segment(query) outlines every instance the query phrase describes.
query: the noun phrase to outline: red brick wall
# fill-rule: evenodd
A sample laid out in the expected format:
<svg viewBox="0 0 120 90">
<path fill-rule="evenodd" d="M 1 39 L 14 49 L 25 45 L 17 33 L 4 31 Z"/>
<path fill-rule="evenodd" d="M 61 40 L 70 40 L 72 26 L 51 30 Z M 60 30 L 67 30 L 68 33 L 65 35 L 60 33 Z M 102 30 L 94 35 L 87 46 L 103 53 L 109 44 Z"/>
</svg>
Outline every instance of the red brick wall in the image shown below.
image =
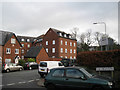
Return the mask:
<svg viewBox="0 0 120 90">
<path fill-rule="evenodd" d="M 40 61 L 46 61 L 50 58 L 49 57 L 44 48 L 43 47 L 36 58 L 36 62 L 39 64 Z"/>
<path fill-rule="evenodd" d="M 43 46 L 45 49 L 48 48 L 48 53 L 49 57 L 56 56 L 54 57 L 58 57 L 59 53 L 58 49 L 59 45 L 58 38 L 59 38 L 56 33 L 52 30 L 50 29 L 45 35 L 43 39 Z M 52 53 L 52 48 L 55 48 L 55 53 Z M 52 41 L 55 40 L 55 45 L 52 44 Z M 46 41 L 48 41 L 48 45 L 46 45 Z"/>
<path fill-rule="evenodd" d="M 68 59 L 70 59 L 70 55 L 73 59 L 75 55 L 76 58 L 77 52 L 76 48 L 77 50 L 77 41 L 75 40 L 67 39 L 63 38 L 59 38 L 59 57 L 63 56 L 64 59 L 66 55 Z M 63 48 L 63 53 L 61 53 L 61 48 Z M 65 45 L 65 41 L 67 41 L 67 45 Z M 65 49 L 67 49 L 67 53 L 65 53 Z M 72 49 L 72 53 L 70 53 L 70 49 Z M 72 44 L 72 46 L 70 46 L 70 41 Z M 63 43 L 62 44 L 61 46 L 61 39 Z M 76 52 L 74 54 L 74 48 Z M 75 47 L 74 45 L 75 42 Z"/>
<path fill-rule="evenodd" d="M 14 34 L 7 42 L 4 46 L 4 55 L 3 62 L 5 62 L 5 59 L 11 59 L 11 62 L 14 63 L 15 61 L 14 60 L 16 56 L 17 55 L 21 58 L 21 47 L 17 40 L 16 41 L 16 43 L 15 44 L 11 44 L 11 38 L 17 39 L 15 38 Z M 6 48 L 11 48 L 11 53 L 10 54 L 6 54 Z M 16 54 L 15 53 L 15 49 L 19 49 L 19 54 Z"/>
</svg>

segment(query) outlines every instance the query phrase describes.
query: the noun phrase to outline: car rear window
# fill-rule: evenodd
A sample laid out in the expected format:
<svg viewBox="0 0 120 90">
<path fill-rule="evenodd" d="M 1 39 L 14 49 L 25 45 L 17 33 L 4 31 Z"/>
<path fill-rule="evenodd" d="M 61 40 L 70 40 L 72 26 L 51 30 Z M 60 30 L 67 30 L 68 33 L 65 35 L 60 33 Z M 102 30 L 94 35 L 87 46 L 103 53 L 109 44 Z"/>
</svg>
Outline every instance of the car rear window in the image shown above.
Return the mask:
<svg viewBox="0 0 120 90">
<path fill-rule="evenodd" d="M 47 63 L 45 62 L 41 62 L 40 65 L 40 67 L 47 67 Z"/>
</svg>

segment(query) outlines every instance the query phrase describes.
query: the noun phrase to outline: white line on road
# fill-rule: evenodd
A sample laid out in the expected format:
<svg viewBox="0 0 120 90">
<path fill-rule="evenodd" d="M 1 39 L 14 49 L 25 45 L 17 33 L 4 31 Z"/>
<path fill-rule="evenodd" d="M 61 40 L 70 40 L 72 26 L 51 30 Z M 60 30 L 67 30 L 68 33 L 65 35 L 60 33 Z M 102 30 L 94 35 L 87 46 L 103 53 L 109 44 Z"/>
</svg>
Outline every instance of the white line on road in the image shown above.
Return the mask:
<svg viewBox="0 0 120 90">
<path fill-rule="evenodd" d="M 25 82 L 17 82 L 20 84 L 27 83 Z"/>
<path fill-rule="evenodd" d="M 35 80 L 30 80 L 27 82 L 33 82 Z"/>
<path fill-rule="evenodd" d="M 15 85 L 15 83 L 10 83 L 12 84 L 7 84 L 7 86 Z"/>
<path fill-rule="evenodd" d="M 36 81 L 39 81 L 41 79 L 36 79 Z"/>
</svg>

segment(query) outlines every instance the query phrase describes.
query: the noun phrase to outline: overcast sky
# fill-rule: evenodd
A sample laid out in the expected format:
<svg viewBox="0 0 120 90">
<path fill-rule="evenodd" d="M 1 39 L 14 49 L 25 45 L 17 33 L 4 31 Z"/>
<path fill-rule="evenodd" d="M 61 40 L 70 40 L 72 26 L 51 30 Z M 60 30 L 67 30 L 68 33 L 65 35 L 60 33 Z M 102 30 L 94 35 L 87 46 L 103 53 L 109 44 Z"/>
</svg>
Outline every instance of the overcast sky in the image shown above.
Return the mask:
<svg viewBox="0 0 120 90">
<path fill-rule="evenodd" d="M 97 22 L 105 22 L 107 27 L 107 34 L 113 38 L 117 41 L 118 41 L 118 3 L 116 2 L 2 2 L 1 4 L 0 2 L 0 7 L 2 11 L 2 26 L 0 23 L 0 29 L 13 32 L 17 34 L 15 35 L 33 36 L 35 37 L 46 33 L 49 28 L 53 28 L 70 33 L 72 28 L 77 27 L 79 28 L 78 34 L 80 35 L 81 33 L 85 32 L 90 29 L 93 31 L 91 32 L 96 32 L 96 31 L 104 33 L 105 31 L 105 29 L 104 24 L 99 24 L 95 25 L 92 23 Z M 1 18 L 1 14 L 0 16 Z"/>
</svg>

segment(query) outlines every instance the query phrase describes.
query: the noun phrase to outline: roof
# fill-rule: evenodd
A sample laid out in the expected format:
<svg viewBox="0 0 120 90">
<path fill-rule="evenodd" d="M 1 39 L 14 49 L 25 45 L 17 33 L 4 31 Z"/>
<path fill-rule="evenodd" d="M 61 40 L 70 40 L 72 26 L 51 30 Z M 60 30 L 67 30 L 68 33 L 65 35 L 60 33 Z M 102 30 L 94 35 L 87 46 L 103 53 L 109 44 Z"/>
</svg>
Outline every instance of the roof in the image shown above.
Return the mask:
<svg viewBox="0 0 120 90">
<path fill-rule="evenodd" d="M 21 42 L 27 42 L 27 39 L 31 40 L 28 42 L 32 42 L 30 43 L 34 42 L 35 39 L 36 41 L 37 37 L 33 37 L 25 36 L 17 36 L 17 37 L 20 43 Z M 24 39 L 24 41 L 21 40 Z"/>
<path fill-rule="evenodd" d="M 49 28 L 52 30 L 60 37 L 61 37 L 69 39 L 76 40 L 76 38 L 75 38 L 70 34 L 66 33 L 63 31 L 58 30 L 53 28 Z M 66 34 L 66 37 L 63 36 Z M 60 34 L 61 34 L 61 35 L 60 36 Z"/>
<path fill-rule="evenodd" d="M 33 46 L 33 48 L 32 46 L 26 54 L 25 57 L 28 58 L 36 58 L 42 48 L 42 46 Z"/>
<path fill-rule="evenodd" d="M 12 32 L 4 31 L 0 31 L 0 45 L 3 45 L 4 46 L 10 38 L 14 35 L 16 37 L 16 35 Z M 19 44 L 21 45 L 20 42 Z M 16 38 L 16 39 L 17 39 L 18 38 Z"/>
</svg>

